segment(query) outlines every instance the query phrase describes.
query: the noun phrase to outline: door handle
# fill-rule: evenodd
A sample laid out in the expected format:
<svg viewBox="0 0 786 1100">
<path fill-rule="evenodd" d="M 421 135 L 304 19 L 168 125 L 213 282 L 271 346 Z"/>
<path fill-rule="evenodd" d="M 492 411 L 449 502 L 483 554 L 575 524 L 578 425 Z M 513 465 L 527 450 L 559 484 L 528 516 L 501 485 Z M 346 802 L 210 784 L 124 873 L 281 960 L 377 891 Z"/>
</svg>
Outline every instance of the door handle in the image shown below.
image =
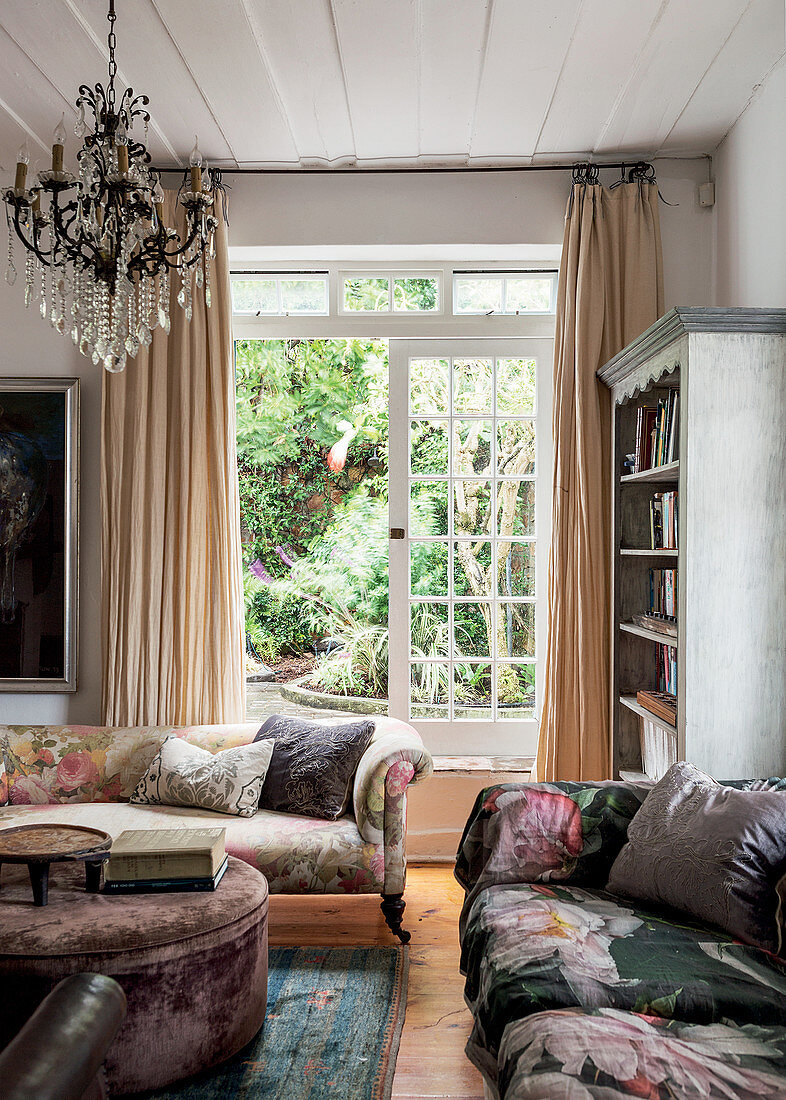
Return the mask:
<svg viewBox="0 0 786 1100">
<path fill-rule="evenodd" d="M 390 528 L 389 534 L 390 540 L 401 540 L 405 539 L 406 535 L 404 528 Z"/>
</svg>

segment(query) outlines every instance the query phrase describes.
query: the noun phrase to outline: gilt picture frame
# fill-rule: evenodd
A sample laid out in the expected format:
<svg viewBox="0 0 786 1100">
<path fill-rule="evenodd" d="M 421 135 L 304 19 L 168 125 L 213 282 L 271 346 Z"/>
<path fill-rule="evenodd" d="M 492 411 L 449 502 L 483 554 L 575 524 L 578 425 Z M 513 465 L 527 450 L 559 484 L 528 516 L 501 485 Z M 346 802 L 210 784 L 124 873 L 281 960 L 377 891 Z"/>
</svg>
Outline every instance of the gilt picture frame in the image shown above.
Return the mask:
<svg viewBox="0 0 786 1100">
<path fill-rule="evenodd" d="M 74 692 L 77 688 L 78 632 L 79 446 L 80 387 L 79 379 L 0 377 L 0 692 Z"/>
</svg>

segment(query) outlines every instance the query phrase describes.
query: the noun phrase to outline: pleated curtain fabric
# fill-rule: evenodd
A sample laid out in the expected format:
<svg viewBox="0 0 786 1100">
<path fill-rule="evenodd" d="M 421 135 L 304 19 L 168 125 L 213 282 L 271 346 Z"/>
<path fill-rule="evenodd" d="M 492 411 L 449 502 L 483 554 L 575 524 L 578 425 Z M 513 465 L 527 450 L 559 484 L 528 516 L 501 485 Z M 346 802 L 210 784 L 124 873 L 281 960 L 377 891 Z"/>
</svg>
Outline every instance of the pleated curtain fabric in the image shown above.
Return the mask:
<svg viewBox="0 0 786 1100">
<path fill-rule="evenodd" d="M 235 428 L 235 398 L 227 230 L 220 217 L 212 275 L 212 307 L 206 308 L 203 293 L 195 287 L 191 322 L 175 300 L 181 281 L 172 273 L 171 332 L 155 329 L 150 347 L 143 348 L 120 375 L 104 374 L 102 421 L 102 564 L 103 722 L 108 725 L 185 724 L 242 721 L 244 714 L 243 603 Z M 182 231 L 185 222 L 174 194 L 166 195 L 165 223 Z"/>
<path fill-rule="evenodd" d="M 596 370 L 660 317 L 664 310 L 661 246 L 656 184 L 636 181 L 610 190 L 596 184 L 575 184 L 568 204 L 560 269 L 554 359 L 554 459 L 553 508 L 548 585 L 548 624 L 544 696 L 534 777 L 539 781 L 604 779 L 610 777 L 610 639 L 611 497 L 610 444 L 611 406 L 609 390 L 596 379 Z"/>
</svg>

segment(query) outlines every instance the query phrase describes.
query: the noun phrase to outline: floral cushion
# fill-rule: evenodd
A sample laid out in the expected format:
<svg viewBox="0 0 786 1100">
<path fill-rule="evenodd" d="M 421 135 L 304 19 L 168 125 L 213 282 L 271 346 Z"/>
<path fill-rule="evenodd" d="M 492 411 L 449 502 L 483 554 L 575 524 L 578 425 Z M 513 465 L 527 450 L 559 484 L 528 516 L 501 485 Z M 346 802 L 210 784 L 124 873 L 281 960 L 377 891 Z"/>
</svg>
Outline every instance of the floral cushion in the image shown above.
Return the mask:
<svg viewBox="0 0 786 1100">
<path fill-rule="evenodd" d="M 597 1009 L 544 1011 L 511 1023 L 505 1030 L 499 1057 L 498 1091 L 507 1100 L 615 1100 L 619 1097 L 644 1097 L 650 1100 L 716 1100 L 756 1100 L 767 1097 L 782 1097 L 786 1092 L 786 1027 L 727 1023 L 700 1025 L 601 1008 Z"/>
<path fill-rule="evenodd" d="M 0 826 L 10 827 L 40 820 L 77 824 L 103 829 L 114 837 L 128 829 L 141 829 L 220 826 L 226 829 L 226 848 L 228 853 L 254 866 L 267 877 L 271 893 L 319 893 L 350 894 L 382 892 L 386 870 L 384 847 L 363 841 L 353 818 L 347 816 L 331 822 L 262 810 L 250 818 L 236 817 L 201 809 L 166 806 L 147 806 L 130 803 L 14 806 L 3 809 Z"/>
<path fill-rule="evenodd" d="M 477 798 L 460 843 L 455 869 L 456 878 L 466 891 L 507 882 L 570 881 L 575 884 L 605 884 L 611 866 L 626 840 L 628 825 L 642 804 L 650 788 L 644 785 L 604 782 L 595 783 L 561 782 L 550 784 L 502 784 L 483 790 Z"/>
<path fill-rule="evenodd" d="M 506 1027 L 533 1014 L 562 1009 L 608 1009 L 700 1024 L 726 1023 L 786 1027 L 786 965 L 760 949 L 736 943 L 726 934 L 709 931 L 671 911 L 624 903 L 608 894 L 559 884 L 515 884 L 494 886 L 479 892 L 465 913 L 462 941 L 462 972 L 466 974 L 465 994 L 475 1022 L 466 1052 L 494 1082 Z M 514 1091 L 503 1096 L 531 1096 L 564 1094 Z M 637 1095 L 659 1098 L 661 1094 L 644 1092 Z"/>
</svg>

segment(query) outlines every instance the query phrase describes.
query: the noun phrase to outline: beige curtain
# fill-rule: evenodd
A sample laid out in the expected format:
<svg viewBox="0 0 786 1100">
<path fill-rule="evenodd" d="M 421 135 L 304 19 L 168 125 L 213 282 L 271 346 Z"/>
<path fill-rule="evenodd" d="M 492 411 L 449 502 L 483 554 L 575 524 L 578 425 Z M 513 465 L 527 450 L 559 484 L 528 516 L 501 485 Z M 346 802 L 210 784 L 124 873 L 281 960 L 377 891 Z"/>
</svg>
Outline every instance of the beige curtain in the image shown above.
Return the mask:
<svg viewBox="0 0 786 1100">
<path fill-rule="evenodd" d="M 560 268 L 554 362 L 554 456 L 553 509 L 548 588 L 549 617 L 544 694 L 535 776 L 540 781 L 610 778 L 609 694 L 610 674 L 610 393 L 596 378 L 596 370 L 663 314 L 662 262 L 656 185 L 637 181 L 609 190 L 599 185 L 575 184 L 568 207 Z"/>
<path fill-rule="evenodd" d="M 201 290 L 194 288 L 193 317 L 189 323 L 176 300 L 181 280 L 172 274 L 171 334 L 155 329 L 150 347 L 139 352 L 120 375 L 104 374 L 102 421 L 102 562 L 103 722 L 110 725 L 214 723 L 242 720 L 244 713 L 243 603 L 236 462 L 234 376 L 226 225 L 220 217 L 212 279 L 212 307 L 207 310 Z M 183 230 L 182 210 L 171 193 L 165 202 L 165 223 Z"/>
</svg>

